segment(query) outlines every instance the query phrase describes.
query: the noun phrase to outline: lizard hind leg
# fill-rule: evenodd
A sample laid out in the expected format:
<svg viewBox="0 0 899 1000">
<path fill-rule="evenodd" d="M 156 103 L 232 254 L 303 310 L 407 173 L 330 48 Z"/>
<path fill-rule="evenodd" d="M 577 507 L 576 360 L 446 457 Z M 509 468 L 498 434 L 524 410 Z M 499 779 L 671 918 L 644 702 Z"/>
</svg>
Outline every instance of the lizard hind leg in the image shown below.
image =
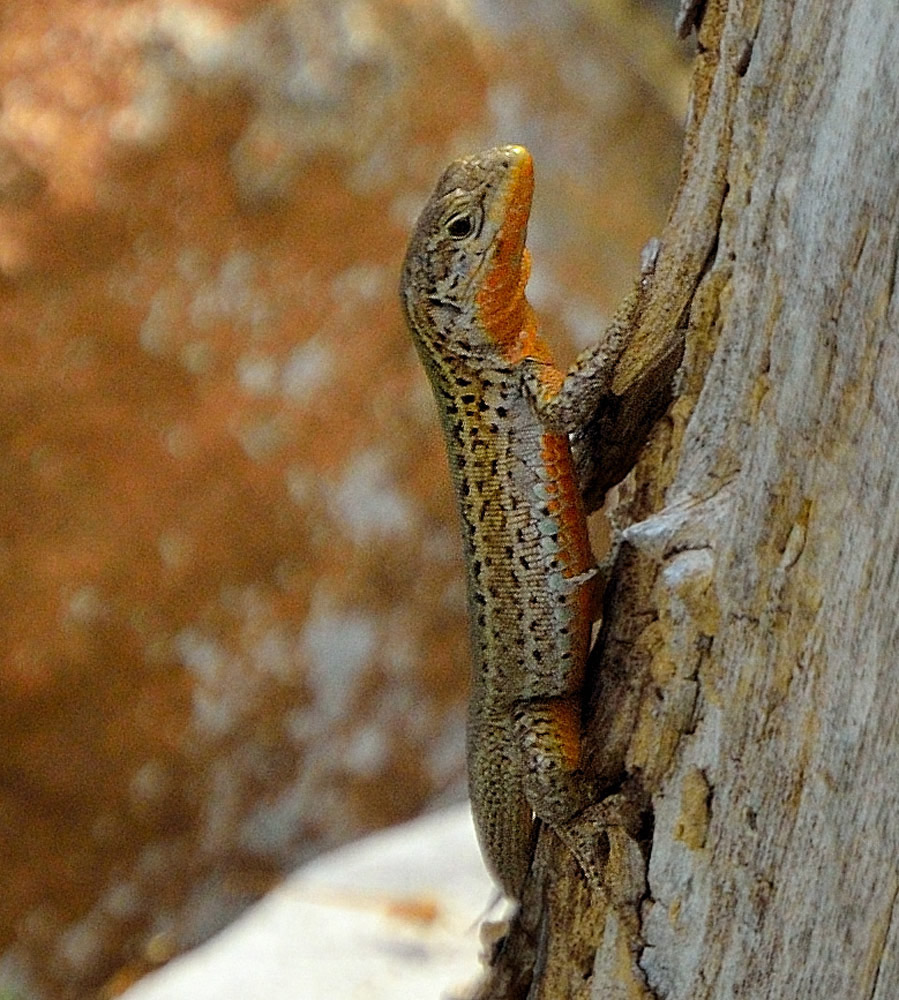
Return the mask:
<svg viewBox="0 0 899 1000">
<path fill-rule="evenodd" d="M 552 829 L 576 858 L 590 888 L 604 897 L 636 899 L 642 895 L 645 883 L 645 862 L 634 835 L 639 819 L 629 800 L 615 794 L 599 802 L 580 768 L 580 706 L 573 698 L 557 697 L 518 702 L 515 713 L 517 741 L 522 753 L 524 795 L 537 818 Z"/>
</svg>

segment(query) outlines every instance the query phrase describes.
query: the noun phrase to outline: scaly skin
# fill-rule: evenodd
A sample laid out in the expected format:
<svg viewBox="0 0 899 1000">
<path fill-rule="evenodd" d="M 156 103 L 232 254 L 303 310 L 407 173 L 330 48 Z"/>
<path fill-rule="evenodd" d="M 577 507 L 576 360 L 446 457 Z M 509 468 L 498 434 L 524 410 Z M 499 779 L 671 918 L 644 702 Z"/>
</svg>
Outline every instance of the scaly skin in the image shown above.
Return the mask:
<svg viewBox="0 0 899 1000">
<path fill-rule="evenodd" d="M 588 876 L 593 876 L 592 858 L 575 830 L 577 816 L 589 802 L 580 770 L 581 692 L 591 629 L 593 560 L 569 445 L 564 380 L 538 332 L 534 313 L 524 294 L 531 261 L 524 242 L 534 186 L 531 155 L 521 146 L 506 146 L 453 162 L 439 181 L 412 234 L 403 270 L 401 295 L 408 325 L 430 380 L 441 417 L 465 544 L 473 660 L 468 732 L 469 787 L 476 828 L 488 866 L 507 895 L 518 900 L 533 851 L 534 815 L 554 829 L 575 853 Z"/>
</svg>

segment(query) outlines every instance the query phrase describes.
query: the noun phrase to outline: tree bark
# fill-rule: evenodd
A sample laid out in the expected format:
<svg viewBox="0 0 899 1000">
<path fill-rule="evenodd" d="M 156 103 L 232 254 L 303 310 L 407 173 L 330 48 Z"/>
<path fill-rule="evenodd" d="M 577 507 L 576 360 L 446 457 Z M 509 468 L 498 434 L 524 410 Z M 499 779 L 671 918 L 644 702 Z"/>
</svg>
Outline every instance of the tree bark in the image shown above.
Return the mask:
<svg viewBox="0 0 899 1000">
<path fill-rule="evenodd" d="M 602 629 L 591 663 L 594 680 L 587 738 L 593 776 L 605 793 L 623 792 L 645 812 L 637 837 L 647 866 L 641 895 L 628 888 L 622 840 L 609 836 L 609 899 L 591 899 L 574 863 L 548 833 L 543 834 L 523 904 L 495 956 L 481 997 L 612 998 L 826 998 L 886 1000 L 899 995 L 899 460 L 899 297 L 896 290 L 899 200 L 899 15 L 885 0 L 709 0 L 701 15 L 682 181 L 665 231 L 656 272 L 640 303 L 640 329 L 619 364 L 617 391 L 637 394 L 651 358 L 684 356 L 668 416 L 656 425 L 618 504 L 617 519 L 627 525 L 606 593 Z M 657 371 L 645 385 L 660 392 Z"/>
</svg>

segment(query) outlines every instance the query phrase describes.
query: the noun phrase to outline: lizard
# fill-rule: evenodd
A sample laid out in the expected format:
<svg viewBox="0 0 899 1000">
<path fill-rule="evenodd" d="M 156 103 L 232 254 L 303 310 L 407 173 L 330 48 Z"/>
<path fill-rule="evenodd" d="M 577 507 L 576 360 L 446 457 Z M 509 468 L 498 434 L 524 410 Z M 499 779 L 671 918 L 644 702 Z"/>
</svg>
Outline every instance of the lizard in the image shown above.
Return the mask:
<svg viewBox="0 0 899 1000">
<path fill-rule="evenodd" d="M 489 871 L 507 896 L 518 902 L 534 848 L 538 820 L 552 829 L 574 854 L 590 884 L 602 888 L 593 837 L 584 831 L 583 815 L 593 801 L 581 763 L 582 690 L 591 634 L 597 570 L 591 548 L 569 437 L 595 407 L 610 357 L 601 345 L 584 353 L 565 376 L 556 366 L 524 291 L 531 270 L 526 238 L 534 185 L 533 160 L 524 146 L 506 145 L 454 161 L 445 170 L 412 231 L 402 270 L 400 298 L 407 325 L 433 390 L 443 429 L 464 541 L 472 657 L 472 673 L 467 724 L 468 781 L 475 829 Z"/>
</svg>

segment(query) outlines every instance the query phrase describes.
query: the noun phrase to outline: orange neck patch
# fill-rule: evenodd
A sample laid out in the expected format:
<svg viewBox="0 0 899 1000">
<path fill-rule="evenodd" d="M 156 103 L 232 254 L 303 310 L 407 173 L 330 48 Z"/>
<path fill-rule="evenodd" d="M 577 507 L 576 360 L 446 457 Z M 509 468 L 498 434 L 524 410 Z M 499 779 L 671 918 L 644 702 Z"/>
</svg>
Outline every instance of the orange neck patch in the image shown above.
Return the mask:
<svg viewBox="0 0 899 1000">
<path fill-rule="evenodd" d="M 476 297 L 478 313 L 484 330 L 494 341 L 505 359 L 513 364 L 527 357 L 542 361 L 552 362 L 550 352 L 538 335 L 535 314 L 525 295 L 525 289 L 530 273 L 530 256 L 525 243 L 534 185 L 532 159 L 528 156 L 509 172 L 505 195 L 494 208 L 500 223 L 488 272 Z"/>
</svg>

